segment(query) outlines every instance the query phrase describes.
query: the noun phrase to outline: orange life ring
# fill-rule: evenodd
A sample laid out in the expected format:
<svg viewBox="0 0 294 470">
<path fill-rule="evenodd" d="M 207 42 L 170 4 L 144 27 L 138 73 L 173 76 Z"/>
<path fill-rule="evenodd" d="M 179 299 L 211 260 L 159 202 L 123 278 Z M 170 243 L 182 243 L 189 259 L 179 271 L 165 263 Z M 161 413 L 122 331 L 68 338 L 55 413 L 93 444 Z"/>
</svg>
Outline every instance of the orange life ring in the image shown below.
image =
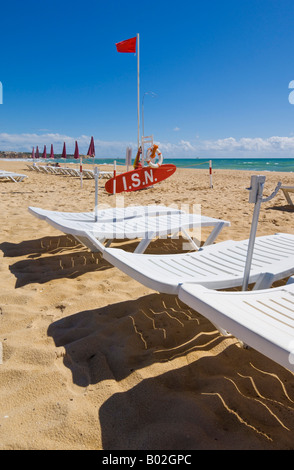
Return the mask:
<svg viewBox="0 0 294 470">
<path fill-rule="evenodd" d="M 158 145 L 154 144 L 153 147 L 148 148 L 146 155 L 147 156 L 146 161 L 150 167 L 155 168 L 157 168 L 161 166 L 163 161 L 163 157 L 158 147 Z M 158 157 L 158 161 L 157 163 L 153 163 L 157 155 Z"/>
</svg>

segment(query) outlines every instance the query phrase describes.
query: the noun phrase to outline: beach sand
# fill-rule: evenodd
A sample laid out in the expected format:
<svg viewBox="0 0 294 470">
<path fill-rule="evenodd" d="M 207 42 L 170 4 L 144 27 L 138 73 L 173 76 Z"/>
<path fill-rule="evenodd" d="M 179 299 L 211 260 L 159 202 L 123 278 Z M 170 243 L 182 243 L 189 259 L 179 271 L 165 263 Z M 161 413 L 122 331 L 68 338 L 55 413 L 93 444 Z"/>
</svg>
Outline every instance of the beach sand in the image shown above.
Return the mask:
<svg viewBox="0 0 294 470">
<path fill-rule="evenodd" d="M 71 237 L 65 235 L 29 214 L 28 205 L 63 211 L 89 211 L 94 209 L 95 180 L 84 180 L 82 189 L 78 178 L 40 174 L 30 171 L 24 161 L 0 161 L 0 169 L 16 171 L 29 176 L 21 184 L 0 182 L 1 201 L 0 276 L 0 340 L 3 350 L 3 360 L 0 366 L 0 450 L 54 450 L 140 450 L 249 449 L 294 449 L 294 375 L 252 349 L 243 349 L 235 338 L 221 336 L 210 322 L 180 302 L 175 296 L 159 294 L 143 286 L 103 260 L 100 254 L 90 252 Z M 231 221 L 231 227 L 223 229 L 217 240 L 242 239 L 249 236 L 253 206 L 247 202 L 251 172 L 218 170 L 213 171 L 213 190 L 209 186 L 208 168 L 192 170 L 178 169 L 171 178 L 147 190 L 124 194 L 124 204 L 168 204 L 186 205 L 201 204 L 202 214 Z M 273 200 L 262 205 L 257 235 L 279 232 L 294 233 L 294 214 L 280 191 Z M 294 175 L 287 173 L 262 173 L 266 175 L 265 196 L 269 195 L 280 181 L 286 185 L 294 185 Z M 166 253 L 179 251 L 182 240 L 161 240 L 151 244 L 147 252 Z M 99 181 L 99 203 L 115 206 L 115 198 L 104 191 L 104 181 Z M 122 241 L 114 244 L 133 251 L 136 241 Z"/>
</svg>

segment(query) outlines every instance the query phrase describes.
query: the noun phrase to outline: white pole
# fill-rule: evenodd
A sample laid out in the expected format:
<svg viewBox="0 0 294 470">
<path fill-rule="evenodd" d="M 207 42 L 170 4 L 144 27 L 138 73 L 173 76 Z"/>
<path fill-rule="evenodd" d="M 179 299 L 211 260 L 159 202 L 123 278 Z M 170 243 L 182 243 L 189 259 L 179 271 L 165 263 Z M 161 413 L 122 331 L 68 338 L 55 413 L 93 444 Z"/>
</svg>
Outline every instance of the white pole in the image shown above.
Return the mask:
<svg viewBox="0 0 294 470">
<path fill-rule="evenodd" d="M 129 171 L 129 167 L 131 164 L 132 151 L 131 147 L 127 147 L 126 152 L 126 164 L 127 172 Z"/>
<path fill-rule="evenodd" d="M 98 167 L 96 167 L 94 168 L 95 182 L 95 222 L 99 221 L 98 220 L 98 185 L 99 171 Z"/>
<path fill-rule="evenodd" d="M 262 200 L 263 191 L 265 182 L 265 176 L 261 176 L 253 175 L 251 178 L 251 183 L 249 201 L 254 203 L 254 208 L 249 239 L 247 253 L 242 289 L 244 291 L 248 290 L 248 285 L 253 253 L 256 235 L 261 204 Z"/>
<path fill-rule="evenodd" d="M 259 215 L 261 203 L 266 202 L 272 199 L 276 195 L 279 190 L 281 186 L 281 182 L 278 183 L 275 190 L 271 195 L 266 198 L 262 198 L 265 181 L 265 176 L 253 175 L 251 178 L 251 185 L 248 189 L 250 190 L 249 199 L 249 203 L 255 203 L 253 214 L 251 227 L 250 236 L 248 244 L 247 254 L 242 287 L 242 291 L 246 291 L 248 288 L 249 279 L 254 247 Z M 271 287 L 270 286 L 262 287 L 259 285 L 258 289 L 263 288 Z"/>
<path fill-rule="evenodd" d="M 137 135 L 138 143 L 138 150 L 140 146 L 140 84 L 139 69 L 140 65 L 139 58 L 139 32 L 137 35 L 137 106 L 138 126 L 138 137 Z"/>
</svg>

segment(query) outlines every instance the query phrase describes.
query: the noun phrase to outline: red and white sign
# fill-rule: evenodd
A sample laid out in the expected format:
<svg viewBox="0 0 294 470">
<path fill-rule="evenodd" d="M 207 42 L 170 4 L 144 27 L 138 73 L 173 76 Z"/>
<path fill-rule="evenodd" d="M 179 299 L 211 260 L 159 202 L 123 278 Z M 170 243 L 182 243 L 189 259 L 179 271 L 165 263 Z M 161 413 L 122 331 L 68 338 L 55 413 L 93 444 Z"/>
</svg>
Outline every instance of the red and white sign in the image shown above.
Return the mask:
<svg viewBox="0 0 294 470">
<path fill-rule="evenodd" d="M 158 168 L 144 167 L 140 169 L 134 170 L 120 174 L 112 178 L 105 183 L 105 188 L 108 193 L 113 194 L 114 190 L 114 180 L 115 182 L 115 193 L 135 191 L 143 189 L 151 186 L 170 177 L 176 170 L 176 166 L 171 164 L 164 164 Z"/>
</svg>

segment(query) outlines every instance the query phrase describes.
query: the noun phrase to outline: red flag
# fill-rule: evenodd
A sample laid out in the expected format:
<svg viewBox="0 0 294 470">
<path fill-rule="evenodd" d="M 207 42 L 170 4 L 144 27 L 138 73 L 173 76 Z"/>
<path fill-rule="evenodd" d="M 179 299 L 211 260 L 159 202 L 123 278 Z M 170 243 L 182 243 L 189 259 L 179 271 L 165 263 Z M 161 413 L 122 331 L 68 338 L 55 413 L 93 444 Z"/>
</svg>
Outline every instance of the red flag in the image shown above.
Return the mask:
<svg viewBox="0 0 294 470">
<path fill-rule="evenodd" d="M 116 44 L 117 51 L 123 53 L 136 53 L 136 37 L 133 37 L 133 38 L 117 43 Z"/>
</svg>

